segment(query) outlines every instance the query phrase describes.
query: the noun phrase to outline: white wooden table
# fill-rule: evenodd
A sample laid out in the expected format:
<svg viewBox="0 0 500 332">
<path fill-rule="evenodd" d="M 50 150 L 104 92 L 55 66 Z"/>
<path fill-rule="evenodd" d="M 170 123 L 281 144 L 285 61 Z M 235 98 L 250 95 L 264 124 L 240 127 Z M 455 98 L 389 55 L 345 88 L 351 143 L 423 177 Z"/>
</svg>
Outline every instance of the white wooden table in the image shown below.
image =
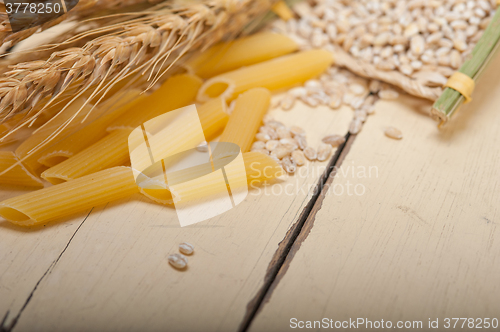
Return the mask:
<svg viewBox="0 0 500 332">
<path fill-rule="evenodd" d="M 337 320 L 362 317 L 374 320 L 423 320 L 451 317 L 500 318 L 500 217 L 498 208 L 500 200 L 500 111 L 499 59 L 481 80 L 472 103 L 463 108 L 450 126 L 440 131 L 430 119 L 417 110 L 431 107 L 428 102 L 405 96 L 395 101 L 378 103 L 375 115 L 370 117 L 361 133 L 350 137 L 344 149 L 332 158 L 338 171 L 333 172 L 321 194 L 314 194 L 327 163 L 315 163 L 307 175 L 297 175 L 260 190 L 253 190 L 241 205 L 219 217 L 185 228 L 180 227 L 173 209 L 152 203 L 140 195 L 102 206 L 45 227 L 22 229 L 0 220 L 0 311 L 1 331 L 291 331 L 290 319 L 319 320 L 325 317 Z M 310 109 L 298 104 L 291 112 L 273 111 L 274 116 L 288 125 L 299 124 L 309 133 L 309 142 L 317 142 L 326 134 L 345 133 L 353 112 L 346 108 L 334 112 L 326 108 Z M 189 269 L 181 273 L 168 265 L 167 255 L 177 252 L 177 245 L 184 240 L 195 244 L 195 254 L 189 258 Z M 383 128 L 389 124 L 403 130 L 404 140 L 396 141 L 383 136 Z M 24 193 L 21 189 L 7 188 L 0 192 L 0 200 Z M 272 194 L 287 188 L 292 194 Z M 357 174 L 363 169 L 372 174 Z"/>
</svg>

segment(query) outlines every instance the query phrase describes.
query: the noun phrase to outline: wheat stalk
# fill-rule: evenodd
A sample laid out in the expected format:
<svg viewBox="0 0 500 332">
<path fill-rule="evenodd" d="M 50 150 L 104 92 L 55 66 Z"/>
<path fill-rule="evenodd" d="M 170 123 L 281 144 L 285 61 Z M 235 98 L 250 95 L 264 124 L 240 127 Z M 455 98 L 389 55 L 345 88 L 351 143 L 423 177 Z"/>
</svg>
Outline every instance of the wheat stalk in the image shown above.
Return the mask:
<svg viewBox="0 0 500 332">
<path fill-rule="evenodd" d="M 145 3 L 157 3 L 163 0 L 80 0 L 77 6 L 67 14 L 45 23 L 39 27 L 35 27 L 13 33 L 11 27 L 5 8 L 0 14 L 0 44 L 8 43 L 12 46 L 36 33 L 50 28 L 66 20 L 79 19 L 87 18 L 103 11 L 108 11 Z"/>
<path fill-rule="evenodd" d="M 152 11 L 134 13 L 133 17 L 71 38 L 68 43 L 93 33 L 105 34 L 90 41 L 80 48 L 71 48 L 53 53 L 47 60 L 32 61 L 15 65 L 0 77 L 0 119 L 6 120 L 23 111 L 27 113 L 22 122 L 12 129 L 11 133 L 31 123 L 48 107 L 62 98 L 67 97 L 69 89 L 73 90 L 73 101 L 85 93 L 91 92 L 88 100 L 97 99 L 96 105 L 112 87 L 122 80 L 138 75 L 146 76 L 150 82 L 149 87 L 153 86 L 172 66 L 179 58 L 190 50 L 201 45 L 208 46 L 218 41 L 225 35 L 236 35 L 254 18 L 267 12 L 275 0 L 227 0 L 225 1 L 204 1 L 198 4 L 187 6 L 160 4 Z M 52 140 L 79 114 L 77 113 L 47 140 Z M 44 106 L 32 113 L 42 102 Z"/>
</svg>

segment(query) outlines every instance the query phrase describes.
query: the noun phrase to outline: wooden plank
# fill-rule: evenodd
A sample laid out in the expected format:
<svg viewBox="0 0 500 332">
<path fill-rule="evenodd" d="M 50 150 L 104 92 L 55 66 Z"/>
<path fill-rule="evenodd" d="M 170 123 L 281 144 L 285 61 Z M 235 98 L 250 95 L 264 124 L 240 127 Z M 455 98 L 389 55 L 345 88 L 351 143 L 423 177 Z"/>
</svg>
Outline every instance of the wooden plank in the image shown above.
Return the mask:
<svg viewBox="0 0 500 332">
<path fill-rule="evenodd" d="M 19 315 L 40 280 L 44 277 L 51 267 L 58 259 L 68 244 L 71 238 L 90 211 L 86 211 L 77 215 L 46 226 L 27 228 L 19 228 L 0 218 L 0 331 L 8 330 Z M 13 186 L 1 185 L 0 192 L 0 201 L 29 192 L 34 189 Z M 21 142 L 20 141 L 0 146 L 0 151 L 14 151 Z M 31 132 L 24 130 L 17 137 L 26 137 Z"/>
<path fill-rule="evenodd" d="M 140 195 L 124 201 L 112 203 L 94 210 L 83 224 L 58 262 L 41 282 L 15 328 L 28 331 L 35 326 L 42 330 L 103 330 L 113 325 L 113 329 L 129 329 L 203 331 L 237 330 L 247 311 L 247 304 L 263 285 L 264 278 L 278 246 L 311 198 L 312 191 L 327 163 L 316 163 L 306 172 L 302 172 L 272 186 L 251 191 L 247 199 L 236 208 L 212 220 L 184 228 L 180 227 L 173 209 L 153 204 Z M 288 125 L 299 125 L 306 129 L 311 144 L 316 146 L 324 135 L 335 133 L 345 133 L 353 113 L 348 107 L 335 112 L 325 107 L 310 109 L 298 104 L 292 111 L 272 111 L 272 116 Z M 178 243 L 186 241 L 195 244 L 195 254 L 190 258 L 188 271 L 180 272 L 168 265 L 167 255 L 177 252 Z M 289 188 L 289 194 L 283 194 L 285 188 Z"/>
<path fill-rule="evenodd" d="M 370 117 L 362 132 L 358 134 L 335 178 L 330 180 L 331 188 L 323 193 L 288 256 L 249 330 L 254 331 L 291 331 L 290 318 L 309 321 L 327 318 L 339 321 L 360 318 L 380 321 L 421 320 L 426 330 L 429 318 L 439 320 L 441 330 L 446 317 L 497 318 L 500 311 L 500 286 L 497 279 L 500 274 L 500 217 L 498 203 L 500 199 L 499 137 L 500 125 L 500 84 L 495 70 L 491 70 L 481 81 L 474 96 L 475 101 L 463 108 L 450 125 L 439 133 L 432 121 L 419 113 L 419 109 L 430 107 L 429 103 L 408 97 L 392 102 L 379 101 L 375 117 Z M 404 132 L 404 140 L 396 141 L 384 136 L 383 129 L 391 124 Z M 369 176 L 371 165 L 379 171 Z M 500 68 L 499 58 L 491 68 Z M 348 180 L 351 184 L 351 196 L 347 192 Z M 354 193 L 354 185 L 358 185 L 358 194 Z M 361 195 L 361 185 L 367 190 Z"/>
<path fill-rule="evenodd" d="M 23 229 L 13 225 L 6 221 L 0 219 L 0 330 L 8 329 L 18 316 L 37 285 L 49 270 L 52 265 L 56 263 L 68 244 L 71 238 L 87 215 L 89 211 L 83 213 L 50 225 Z M 4 187 L 0 192 L 0 201 L 12 197 L 20 195 L 30 190 L 13 187 Z"/>
</svg>

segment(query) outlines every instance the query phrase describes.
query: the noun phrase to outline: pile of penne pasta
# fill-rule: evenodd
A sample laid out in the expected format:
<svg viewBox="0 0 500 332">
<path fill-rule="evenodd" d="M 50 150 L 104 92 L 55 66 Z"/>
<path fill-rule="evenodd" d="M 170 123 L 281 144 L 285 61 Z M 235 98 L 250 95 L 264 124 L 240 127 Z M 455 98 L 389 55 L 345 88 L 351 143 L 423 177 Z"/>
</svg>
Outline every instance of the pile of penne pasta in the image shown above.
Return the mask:
<svg viewBox="0 0 500 332">
<path fill-rule="evenodd" d="M 167 112 L 198 102 L 197 111 L 207 141 L 216 140 L 238 144 L 243 154 L 248 181 L 263 181 L 279 176 L 283 170 L 276 160 L 262 153 L 249 151 L 270 104 L 271 92 L 296 85 L 321 74 L 333 63 L 332 53 L 322 50 L 298 51 L 298 45 L 286 36 L 265 32 L 230 42 L 216 45 L 206 51 L 194 56 L 185 63 L 186 73 L 172 76 L 149 96 L 133 89 L 118 91 L 89 113 L 91 105 L 85 105 L 86 100 L 82 97 L 71 104 L 66 110 L 43 125 L 16 148 L 15 152 L 5 151 L 0 152 L 0 184 L 16 185 L 41 189 L 0 202 L 0 216 L 13 223 L 22 226 L 44 224 L 53 220 L 140 192 L 158 203 L 170 203 L 166 190 L 144 190 L 137 186 L 130 165 L 128 138 L 132 131 L 147 121 Z M 177 150 L 181 151 L 192 135 L 187 126 L 169 136 Z M 60 138 L 39 149 L 38 147 L 57 131 Z M 9 130 L 8 123 L 0 126 L 0 133 Z M 234 107 L 229 115 L 227 104 L 232 102 Z M 275 170 L 263 172 L 257 170 L 266 168 Z M 45 187 L 42 178 L 52 184 Z M 84 112 L 76 112 L 83 106 Z"/>
</svg>

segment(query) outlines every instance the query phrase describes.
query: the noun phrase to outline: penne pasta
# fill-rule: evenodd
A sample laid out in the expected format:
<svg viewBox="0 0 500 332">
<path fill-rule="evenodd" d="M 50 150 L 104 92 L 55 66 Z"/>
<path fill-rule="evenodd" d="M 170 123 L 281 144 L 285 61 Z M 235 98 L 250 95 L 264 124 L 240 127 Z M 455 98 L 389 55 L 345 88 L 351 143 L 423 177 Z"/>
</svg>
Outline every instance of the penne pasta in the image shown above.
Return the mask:
<svg viewBox="0 0 500 332">
<path fill-rule="evenodd" d="M 288 21 L 294 17 L 294 14 L 292 10 L 288 6 L 284 0 L 280 0 L 271 7 L 272 11 L 277 15 L 284 21 Z"/>
<path fill-rule="evenodd" d="M 43 172 L 42 177 L 52 183 L 59 183 L 80 177 L 106 168 L 125 165 L 130 162 L 128 144 L 128 137 L 133 130 L 148 120 L 161 114 L 186 105 L 192 102 L 201 83 L 200 79 L 192 75 L 177 75 L 170 78 L 153 94 L 137 101 L 107 129 L 111 133 L 72 157 Z"/>
<path fill-rule="evenodd" d="M 270 181 L 285 175 L 285 172 L 281 166 L 278 161 L 269 156 L 259 152 L 248 152 L 243 154 L 245 165 L 247 180 L 250 185 L 266 181 Z"/>
<path fill-rule="evenodd" d="M 270 181 L 284 175 L 284 170 L 276 160 L 266 155 L 259 152 L 248 152 L 243 154 L 243 158 L 245 167 L 247 182 L 249 185 L 254 186 L 265 181 Z M 149 189 L 139 188 L 139 191 L 144 195 L 157 203 L 164 204 L 173 204 L 173 198 L 169 189 Z M 197 172 L 196 168 L 186 171 L 185 173 Z M 216 169 L 221 165 L 214 165 Z M 203 172 L 202 169 L 197 171 Z"/>
<path fill-rule="evenodd" d="M 46 180 L 53 184 L 57 184 L 74 179 L 112 167 L 126 165 L 129 161 L 128 137 L 132 130 L 117 130 L 110 133 L 105 137 L 72 157 L 59 164 L 44 171 L 41 176 Z"/>
<path fill-rule="evenodd" d="M 113 98 L 104 103 L 100 107 L 110 108 L 106 115 L 88 124 L 83 128 L 63 140 L 44 149 L 38 162 L 48 167 L 52 167 L 64 161 L 98 141 L 107 135 L 107 127 L 114 121 L 128 112 L 135 112 L 138 104 L 148 96 L 142 95 L 140 90 L 131 90 L 127 92 L 118 94 Z"/>
<path fill-rule="evenodd" d="M 34 175 L 29 172 L 22 164 L 18 164 L 18 165 L 8 171 L 4 174 L 0 176 L 0 184 L 5 184 L 22 186 L 37 187 L 43 187 L 42 181 Z M 1 173 L 16 164 L 19 160 L 12 151 L 0 151 L 0 173 Z"/>
<path fill-rule="evenodd" d="M 4 145 L 9 144 L 15 141 L 15 139 L 11 137 L 7 137 L 3 139 L 4 135 L 8 133 L 10 129 L 10 127 L 8 124 L 4 123 L 0 125 L 0 146 Z"/>
<path fill-rule="evenodd" d="M 219 74 L 275 58 L 298 50 L 298 44 L 285 35 L 268 32 L 263 32 L 229 42 L 220 43 L 194 57 L 188 61 L 185 67 L 191 72 L 202 78 L 209 78 Z"/>
<path fill-rule="evenodd" d="M 8 123 L 3 123 L 1 124 L 0 125 L 0 137 L 1 137 L 5 134 L 10 130 L 10 125 L 6 124 Z"/>
<path fill-rule="evenodd" d="M 52 184 L 56 184 L 78 178 L 110 167 L 126 165 L 130 162 L 129 137 L 132 132 L 130 128 L 120 130 L 114 130 L 108 135 L 74 156 L 44 171 L 41 176 Z M 204 141 L 203 137 L 196 134 L 196 127 L 192 126 L 192 118 L 180 117 L 163 128 L 163 124 L 158 124 L 160 132 L 149 144 L 161 147 L 161 151 L 156 153 L 160 155 L 171 155 L 192 148 Z M 203 130 L 206 130 L 205 136 L 208 140 L 215 137 L 224 127 L 228 120 L 228 115 L 224 111 L 226 106 L 221 99 L 215 99 L 199 107 L 198 114 Z M 145 158 L 135 158 L 146 163 L 150 163 L 149 156 Z M 141 168 L 141 165 L 133 165 L 137 168 Z M 169 144 L 162 144 L 162 142 L 169 142 Z M 156 128 L 150 128 L 153 132 Z M 157 160 L 163 159 L 159 156 Z"/>
<path fill-rule="evenodd" d="M 242 152 L 247 152 L 249 151 L 261 124 L 263 118 L 269 107 L 271 95 L 268 89 L 261 88 L 254 88 L 238 96 L 235 107 L 223 132 L 219 140 L 221 142 L 235 143 L 239 146 Z"/>
<path fill-rule="evenodd" d="M 199 102 L 204 102 L 216 97 L 222 97 L 228 101 L 235 99 L 239 94 L 250 89 L 258 87 L 262 87 L 272 90 L 277 90 L 295 85 L 317 76 L 326 70 L 333 63 L 333 57 L 331 53 L 325 50 L 309 50 L 277 58 L 260 63 L 216 76 L 206 81 L 199 90 L 197 98 Z"/>
<path fill-rule="evenodd" d="M 104 204 L 111 201 L 126 197 L 138 192 L 138 188 L 135 183 L 132 171 L 129 167 L 115 167 L 68 182 L 19 196 L 0 202 L 0 216 L 13 223 L 20 226 L 30 226 L 37 225 L 89 209 L 95 206 Z"/>
<path fill-rule="evenodd" d="M 16 150 L 16 154 L 19 158 L 32 172 L 36 173 L 43 166 L 37 160 L 43 155 L 44 147 L 37 149 L 35 152 L 34 149 L 42 145 L 43 142 L 48 140 L 54 132 L 67 121 L 73 117 L 76 113 L 85 103 L 85 98 L 79 98 L 69 106 L 66 110 L 39 129 L 19 146 Z M 54 139 L 63 139 L 76 130 L 77 128 L 82 126 L 81 122 L 92 108 L 92 105 L 87 104 L 82 110 Z M 101 115 L 96 109 L 92 113 L 91 118 L 88 119 L 89 123 Z"/>
<path fill-rule="evenodd" d="M 195 100 L 197 92 L 202 84 L 201 79 L 193 75 L 185 74 L 171 76 L 161 87 L 152 94 L 135 105 L 135 108 L 123 116 L 114 123 L 108 127 L 108 131 L 120 129 L 134 129 L 149 120 L 167 112 L 189 105 Z"/>
<path fill-rule="evenodd" d="M 222 98 L 216 98 L 198 106 L 197 107 L 200 122 L 202 126 L 206 141 L 210 141 L 216 138 L 222 131 L 226 125 L 229 119 L 229 116 L 227 112 L 227 106 L 225 102 Z"/>
<path fill-rule="evenodd" d="M 105 104 L 109 106 L 111 100 L 116 100 L 122 93 L 126 89 L 134 90 L 135 89 L 130 87 L 136 79 L 135 77 L 131 77 L 122 80 L 114 84 L 112 88 L 103 96 L 105 90 L 102 90 L 93 96 L 89 104 L 94 104 L 99 101 L 98 107 L 104 107 Z M 76 92 L 76 86 L 72 85 L 65 92 L 65 97 L 60 97 L 59 101 L 50 104 L 42 113 L 38 115 L 35 121 L 30 124 L 31 127 L 36 128 L 40 127 L 51 119 L 60 111 L 62 107 L 61 105 L 65 105 L 73 99 Z M 96 86 L 85 91 L 81 96 L 86 99 L 90 98 L 95 91 Z M 45 106 L 50 99 L 39 102 L 36 109 L 32 111 L 35 113 L 40 109 Z M 108 79 L 105 84 L 109 83 Z"/>
<path fill-rule="evenodd" d="M 24 128 L 17 130 L 15 129 L 17 125 L 26 115 L 22 111 L 16 115 L 12 117 L 7 121 L 0 124 L 0 146 L 8 145 L 25 139 L 31 135 L 32 131 L 31 129 Z"/>
</svg>

